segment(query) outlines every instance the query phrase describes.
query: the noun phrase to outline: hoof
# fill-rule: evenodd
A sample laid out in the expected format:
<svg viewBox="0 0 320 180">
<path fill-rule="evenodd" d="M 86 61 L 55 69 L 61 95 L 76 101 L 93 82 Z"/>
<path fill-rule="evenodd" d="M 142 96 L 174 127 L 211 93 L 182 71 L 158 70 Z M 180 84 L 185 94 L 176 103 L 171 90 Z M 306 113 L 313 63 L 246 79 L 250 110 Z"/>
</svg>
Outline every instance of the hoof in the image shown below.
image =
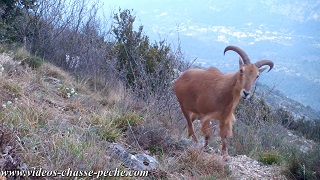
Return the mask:
<svg viewBox="0 0 320 180">
<path fill-rule="evenodd" d="M 200 143 L 198 142 L 192 142 L 191 147 L 201 149 L 202 147 Z"/>
<path fill-rule="evenodd" d="M 230 156 L 228 154 L 225 154 L 225 156 L 224 154 L 222 158 L 224 162 L 225 160 L 226 162 L 230 160 Z"/>
<path fill-rule="evenodd" d="M 210 153 L 214 152 L 214 149 L 212 147 L 208 146 L 203 146 L 205 147 L 202 147 L 203 152 Z"/>
</svg>

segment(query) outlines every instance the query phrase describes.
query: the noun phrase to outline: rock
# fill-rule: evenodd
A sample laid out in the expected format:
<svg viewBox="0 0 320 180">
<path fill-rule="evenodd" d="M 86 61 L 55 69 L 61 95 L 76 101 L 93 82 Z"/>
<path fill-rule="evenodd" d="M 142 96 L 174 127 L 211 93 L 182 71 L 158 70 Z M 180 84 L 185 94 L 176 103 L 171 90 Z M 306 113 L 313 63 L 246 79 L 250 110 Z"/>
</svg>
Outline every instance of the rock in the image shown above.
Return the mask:
<svg viewBox="0 0 320 180">
<path fill-rule="evenodd" d="M 159 165 L 159 164 L 156 159 L 148 155 L 143 153 L 134 155 L 127 152 L 124 148 L 119 145 L 116 144 L 111 147 L 116 156 L 115 157 L 123 163 L 123 165 L 129 168 L 136 170 L 144 170 L 148 171 L 157 169 Z"/>
<path fill-rule="evenodd" d="M 146 154 L 136 154 L 135 157 L 146 166 L 148 166 L 151 170 L 156 169 L 159 165 L 159 164 L 156 159 Z"/>
<path fill-rule="evenodd" d="M 62 84 L 60 79 L 59 79 L 52 77 L 48 77 L 43 79 L 45 80 L 43 81 L 46 81 L 52 84 L 56 84 L 57 85 Z"/>
</svg>

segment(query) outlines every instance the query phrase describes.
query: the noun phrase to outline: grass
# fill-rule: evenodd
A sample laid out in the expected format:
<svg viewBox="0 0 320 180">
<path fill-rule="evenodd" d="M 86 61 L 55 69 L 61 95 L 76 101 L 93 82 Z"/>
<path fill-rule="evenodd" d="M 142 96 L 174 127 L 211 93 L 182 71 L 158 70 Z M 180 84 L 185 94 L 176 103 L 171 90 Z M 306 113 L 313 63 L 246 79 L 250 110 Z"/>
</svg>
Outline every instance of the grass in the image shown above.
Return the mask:
<svg viewBox="0 0 320 180">
<path fill-rule="evenodd" d="M 5 90 L 7 90 L 7 92 L 15 96 L 19 96 L 20 95 L 22 90 L 20 86 L 16 84 L 12 84 L 12 83 L 8 81 L 4 81 L 0 84 L 2 84 L 2 88 Z"/>
<path fill-rule="evenodd" d="M 181 155 L 178 159 L 178 167 L 177 171 L 179 172 L 179 171 L 183 174 L 189 174 L 189 176 L 196 178 L 213 179 L 220 179 L 226 177 L 227 173 L 226 169 L 225 169 L 223 164 L 220 160 L 219 162 L 219 157 L 205 153 L 198 149 L 189 149 L 189 150 L 182 154 Z"/>
<path fill-rule="evenodd" d="M 117 129 L 119 129 L 124 132 L 130 127 L 133 126 L 137 126 L 137 125 L 142 123 L 143 121 L 143 115 L 132 112 L 133 113 L 129 113 L 119 114 L 114 117 L 113 118 L 113 122 Z"/>
<path fill-rule="evenodd" d="M 84 90 L 81 95 L 70 98 L 66 98 L 68 92 L 74 95 L 71 91 L 73 80 L 68 74 L 49 64 L 45 64 L 36 71 L 32 70 L 27 70 L 28 75 L 22 77 L 18 76 L 8 76 L 7 72 L 4 72 L 4 78 L 0 78 L 1 104 L 10 101 L 14 102 L 0 111 L 0 122 L 4 129 L 4 134 L 12 134 L 12 141 L 8 142 L 2 142 L 2 147 L 11 146 L 15 147 L 14 153 L 11 157 L 20 157 L 29 168 L 37 167 L 41 167 L 48 170 L 61 170 L 69 168 L 76 170 L 100 170 L 111 169 L 119 166 L 118 162 L 110 162 L 109 158 L 105 153 L 108 141 L 114 141 L 123 134 L 113 125 L 111 115 L 106 113 L 106 109 L 101 106 L 98 108 L 91 106 L 98 103 L 99 98 L 88 90 Z M 62 93 L 58 90 L 59 84 L 47 80 L 48 77 L 59 78 L 61 85 L 65 87 Z M 20 51 L 18 56 L 14 58 L 22 58 L 26 55 L 24 51 Z M 13 60 L 12 67 L 19 67 Z M 92 101 L 85 101 L 88 97 Z M 82 90 L 87 88 L 82 85 Z M 60 96 L 63 92 L 65 96 Z M 70 92 L 66 90 L 69 87 Z M 18 97 L 17 101 L 13 100 Z"/>
<path fill-rule="evenodd" d="M 44 61 L 40 58 L 36 56 L 32 55 L 23 47 L 17 47 L 19 48 L 14 48 L 12 54 L 13 52 L 14 59 L 25 63 L 30 67 L 33 69 L 35 69 L 41 67 Z"/>
<path fill-rule="evenodd" d="M 30 53 L 23 47 L 16 47 L 18 48 L 14 48 L 12 49 L 13 53 L 14 60 L 21 61 L 25 60 L 26 58 L 30 57 Z"/>
<path fill-rule="evenodd" d="M 112 120 L 109 115 L 103 116 L 97 115 L 99 116 L 93 116 L 91 117 L 92 121 L 91 122 L 95 131 L 99 137 L 103 140 L 109 141 L 110 142 L 114 142 L 122 135 L 122 131 L 118 129 L 117 128 L 112 122 Z"/>
</svg>

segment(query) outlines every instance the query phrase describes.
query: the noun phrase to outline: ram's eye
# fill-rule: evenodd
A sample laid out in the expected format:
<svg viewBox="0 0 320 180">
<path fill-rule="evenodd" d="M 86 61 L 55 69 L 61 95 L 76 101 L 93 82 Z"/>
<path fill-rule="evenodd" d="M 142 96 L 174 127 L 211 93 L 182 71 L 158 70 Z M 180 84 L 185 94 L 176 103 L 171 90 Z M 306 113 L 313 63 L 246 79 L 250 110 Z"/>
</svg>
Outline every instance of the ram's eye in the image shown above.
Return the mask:
<svg viewBox="0 0 320 180">
<path fill-rule="evenodd" d="M 243 72 L 243 70 L 241 68 L 240 71 L 241 75 Z"/>
<path fill-rule="evenodd" d="M 259 74 L 256 78 L 256 79 L 259 78 Z"/>
</svg>

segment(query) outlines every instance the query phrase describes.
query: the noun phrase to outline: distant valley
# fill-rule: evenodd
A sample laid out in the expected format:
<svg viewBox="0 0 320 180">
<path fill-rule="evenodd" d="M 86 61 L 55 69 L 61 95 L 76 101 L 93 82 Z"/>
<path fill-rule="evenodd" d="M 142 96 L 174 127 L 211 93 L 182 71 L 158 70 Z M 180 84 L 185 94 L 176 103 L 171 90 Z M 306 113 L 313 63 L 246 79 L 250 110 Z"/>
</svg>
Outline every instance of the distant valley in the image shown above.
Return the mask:
<svg viewBox="0 0 320 180">
<path fill-rule="evenodd" d="M 269 59 L 275 61 L 275 68 L 267 74 L 263 74 L 259 79 L 260 82 L 281 91 L 287 96 L 302 103 L 320 112 L 320 17 L 320 1 L 313 0 L 303 1 L 287 1 L 263 0 L 259 1 L 249 0 L 239 2 L 234 0 L 226 2 L 213 1 L 162 1 L 152 0 L 150 1 L 139 1 L 136 3 L 126 3 L 110 5 L 109 7 L 113 8 L 119 7 L 133 9 L 137 17 L 135 26 L 143 25 L 145 33 L 153 40 L 165 39 L 169 43 L 173 43 L 172 48 L 177 48 L 179 38 L 186 60 L 192 61 L 196 59 L 195 63 L 198 63 L 205 67 L 215 66 L 226 72 L 235 72 L 238 68 L 238 58 L 236 53 L 229 52 L 223 57 L 223 51 L 226 46 L 231 44 L 239 46 L 245 50 L 253 62 L 262 59 Z"/>
</svg>

